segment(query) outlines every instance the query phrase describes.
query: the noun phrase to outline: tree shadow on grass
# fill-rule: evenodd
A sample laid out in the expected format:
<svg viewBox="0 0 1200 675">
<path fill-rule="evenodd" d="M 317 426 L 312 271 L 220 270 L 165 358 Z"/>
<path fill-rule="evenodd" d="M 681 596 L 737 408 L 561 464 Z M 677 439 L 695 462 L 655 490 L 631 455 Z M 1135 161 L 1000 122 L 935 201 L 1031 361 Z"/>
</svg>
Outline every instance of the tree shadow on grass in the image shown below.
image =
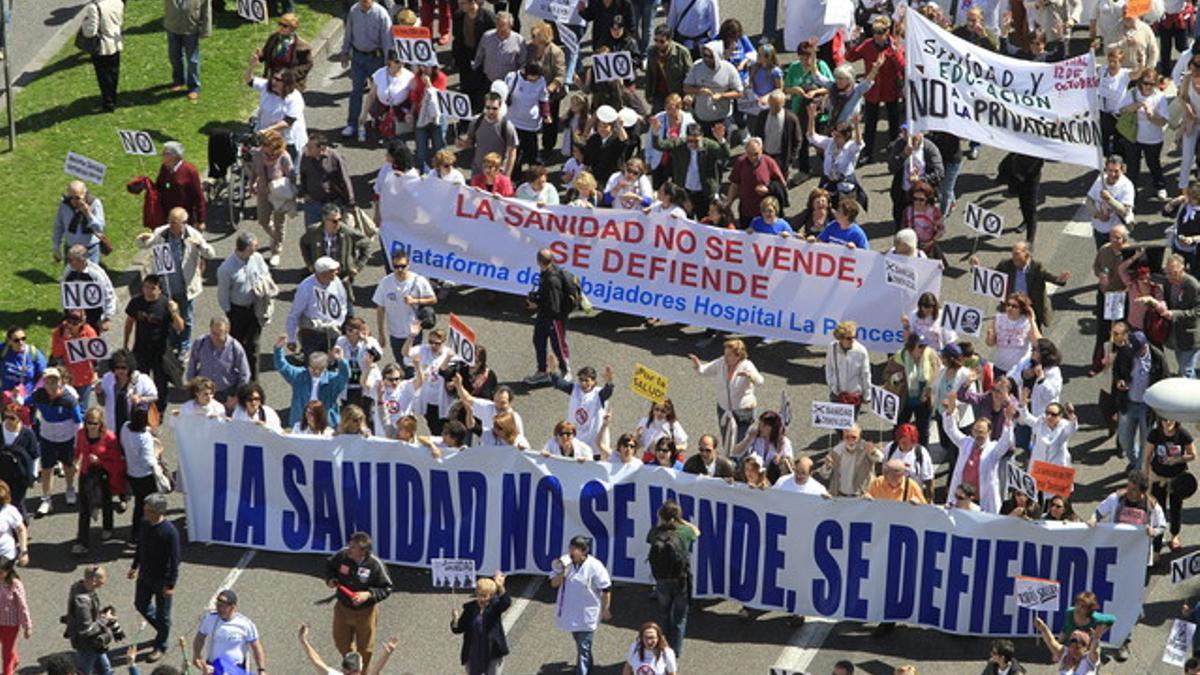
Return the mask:
<svg viewBox="0 0 1200 675">
<path fill-rule="evenodd" d="M 69 103 L 45 109 L 19 119 L 17 123 L 18 133 L 32 133 L 81 117 L 93 115 L 101 116 L 99 94 L 78 98 Z M 136 107 L 157 105 L 164 99 L 179 96 L 169 91 L 170 83 L 163 83 L 139 90 L 119 92 L 119 107 L 126 109 Z"/>
</svg>

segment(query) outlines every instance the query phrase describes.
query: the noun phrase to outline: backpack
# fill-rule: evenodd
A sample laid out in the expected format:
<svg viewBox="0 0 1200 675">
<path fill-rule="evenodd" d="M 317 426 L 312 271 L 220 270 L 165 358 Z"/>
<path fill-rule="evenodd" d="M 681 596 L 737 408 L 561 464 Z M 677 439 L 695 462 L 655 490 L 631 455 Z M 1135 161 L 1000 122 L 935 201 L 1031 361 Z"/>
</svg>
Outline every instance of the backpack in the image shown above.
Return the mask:
<svg viewBox="0 0 1200 675">
<path fill-rule="evenodd" d="M 577 278 L 569 271 L 560 267 L 559 269 L 561 276 L 563 296 L 561 306 L 563 315 L 566 315 L 583 306 L 583 294 Z"/>
<path fill-rule="evenodd" d="M 666 581 L 670 580 L 685 581 L 689 576 L 689 557 L 682 540 L 674 526 L 661 526 L 656 529 L 650 542 L 650 549 L 648 558 L 651 568 L 652 574 L 657 581 Z"/>
</svg>

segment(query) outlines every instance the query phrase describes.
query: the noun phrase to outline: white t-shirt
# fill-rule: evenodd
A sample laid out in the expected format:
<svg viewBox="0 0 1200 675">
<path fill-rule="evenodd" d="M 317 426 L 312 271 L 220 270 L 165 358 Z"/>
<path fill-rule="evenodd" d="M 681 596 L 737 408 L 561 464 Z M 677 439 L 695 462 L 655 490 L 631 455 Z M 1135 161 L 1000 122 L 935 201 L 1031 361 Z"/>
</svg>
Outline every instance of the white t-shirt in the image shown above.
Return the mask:
<svg viewBox="0 0 1200 675">
<path fill-rule="evenodd" d="M 9 504 L 0 509 L 0 556 L 12 559 L 16 557 L 16 551 L 17 543 L 15 535 L 16 529 L 24 524 L 19 510 L 15 506 Z"/>
<path fill-rule="evenodd" d="M 386 66 L 380 68 L 372 74 L 371 78 L 375 88 L 377 98 L 384 106 L 395 106 L 403 104 L 408 100 L 411 86 L 414 80 L 414 74 L 406 68 L 402 68 L 394 77 L 390 75 Z"/>
<path fill-rule="evenodd" d="M 406 339 L 410 326 L 416 318 L 416 306 L 405 304 L 405 297 L 411 295 L 421 299 L 435 298 L 431 285 L 427 279 L 421 275 L 408 271 L 404 280 L 398 280 L 395 274 L 389 274 L 379 282 L 372 297 L 372 301 L 376 306 L 384 309 L 389 335 L 397 339 Z"/>
<path fill-rule="evenodd" d="M 293 118 L 292 124 L 281 132 L 288 145 L 301 149 L 307 144 L 308 136 L 304 115 L 305 107 L 303 96 L 298 89 L 285 97 L 281 97 L 269 90 L 267 80 L 255 76 L 252 82 L 253 88 L 259 92 L 260 97 L 256 131 L 260 131 L 281 121 L 285 118 Z"/>
<path fill-rule="evenodd" d="M 182 416 L 194 415 L 208 417 L 225 417 L 225 409 L 223 405 L 214 400 L 210 400 L 208 404 L 203 406 L 198 403 L 194 400 L 188 400 L 181 405 L 178 413 Z"/>
<path fill-rule="evenodd" d="M 819 496 L 823 496 L 828 494 L 826 488 L 814 478 L 811 476 L 802 484 L 796 482 L 793 475 L 788 474 L 780 477 L 773 486 L 774 489 L 786 492 Z"/>
<path fill-rule="evenodd" d="M 510 89 L 508 119 L 516 129 L 527 131 L 537 131 L 541 129 L 542 119 L 540 103 L 549 101 L 549 94 L 546 81 L 543 77 L 531 82 L 518 72 L 514 72 L 505 79 Z"/>
<path fill-rule="evenodd" d="M 769 444 L 766 439 L 759 437 L 753 439 L 744 450 L 743 457 L 753 454 L 762 459 L 764 467 L 768 466 L 775 460 L 777 455 L 790 460 L 794 458 L 793 448 L 790 440 L 786 436 L 782 438 L 779 449 Z"/>
<path fill-rule="evenodd" d="M 1110 75 L 1107 64 L 1101 62 L 1098 69 L 1100 74 L 1098 92 L 1099 102 L 1101 111 L 1115 115 L 1119 115 L 1120 104 L 1129 88 L 1131 70 L 1127 68 L 1119 68 L 1116 75 Z"/>
<path fill-rule="evenodd" d="M 1164 118 L 1168 116 L 1168 100 L 1156 87 L 1154 92 L 1148 96 L 1143 96 L 1137 91 L 1133 89 L 1129 90 L 1121 100 L 1119 107 L 1123 108 L 1134 103 L 1145 103 L 1151 110 L 1153 114 Z M 1164 139 L 1164 129 L 1151 121 L 1150 116 L 1143 108 L 1137 108 L 1137 124 L 1136 143 L 1141 144 L 1161 144 Z"/>
<path fill-rule="evenodd" d="M 496 408 L 496 404 L 492 401 L 474 397 L 472 405 L 472 414 L 480 423 L 482 431 L 486 433 L 492 428 L 494 418 L 497 413 Z M 512 414 L 517 429 L 518 435 L 524 435 L 523 421 L 519 413 L 510 407 L 508 411 Z"/>
<path fill-rule="evenodd" d="M 411 210 L 412 204 L 410 197 L 403 189 L 410 179 L 420 178 L 415 169 L 407 172 L 399 173 L 393 169 L 391 165 L 384 165 L 377 174 L 374 189 L 375 193 L 378 197 L 378 207 L 380 215 L 380 225 L 387 223 L 397 223 Z"/>
<path fill-rule="evenodd" d="M 1099 175 L 1087 195 L 1096 209 L 1091 222 L 1093 227 L 1097 232 L 1105 234 L 1109 233 L 1113 226 L 1122 223 L 1121 216 L 1099 198 L 1102 191 L 1107 191 L 1113 199 L 1132 210 L 1135 204 L 1136 190 L 1130 179 L 1126 175 L 1121 175 L 1115 184 L 1109 185 L 1104 175 Z"/>
<path fill-rule="evenodd" d="M 1028 357 L 1031 348 L 1030 335 L 1031 327 L 1029 317 L 1023 315 L 1014 320 L 1008 317 L 1007 313 L 1001 312 L 995 316 L 994 326 L 996 341 L 993 354 L 993 363 L 996 368 L 1005 372 L 1012 368 L 1023 359 Z"/>
<path fill-rule="evenodd" d="M 454 352 L 446 345 L 442 345 L 440 353 L 434 356 L 429 344 L 422 344 L 411 348 L 409 355 L 417 354 L 420 360 L 424 382 L 418 393 L 418 403 L 423 414 L 425 406 L 436 405 L 442 413 L 448 411 L 451 404 L 449 395 L 446 391 L 445 382 L 437 372 L 454 356 Z"/>
<path fill-rule="evenodd" d="M 593 460 L 595 452 L 591 446 L 574 436 L 571 441 L 573 454 L 573 458 L 577 460 L 581 458 L 586 461 Z M 552 438 L 544 446 L 543 451 L 548 453 L 552 456 L 567 457 L 563 453 L 556 439 Z"/>
<path fill-rule="evenodd" d="M 197 632 L 208 638 L 205 660 L 210 663 L 219 661 L 226 666 L 238 665 L 243 666 L 247 665 L 247 654 L 250 644 L 258 641 L 258 632 L 254 622 L 236 611 L 228 621 L 223 620 L 217 612 L 210 612 L 203 619 Z"/>
<path fill-rule="evenodd" d="M 375 427 L 374 431 L 377 436 L 386 437 L 384 426 L 395 426 L 399 419 L 406 415 L 415 413 L 415 406 L 418 396 L 418 390 L 413 388 L 414 379 L 403 380 L 396 388 L 390 388 L 385 385 L 382 389 L 382 395 L 376 404 Z"/>
<path fill-rule="evenodd" d="M 568 560 L 562 571 L 563 580 L 558 590 L 556 616 L 559 629 L 567 632 L 594 631 L 600 623 L 602 593 L 609 590 L 611 586 L 611 578 L 606 568 L 597 558 L 589 556 L 578 566 Z M 556 561 L 555 568 L 560 564 Z"/>
<path fill-rule="evenodd" d="M 249 421 L 261 421 L 265 427 L 276 432 L 282 431 L 280 418 L 276 412 L 268 406 L 264 405 L 261 406 L 262 415 L 249 415 L 245 409 L 239 405 L 235 409 L 231 417 L 232 420 Z"/>
<path fill-rule="evenodd" d="M 678 421 L 672 422 L 665 420 L 657 421 L 651 421 L 646 418 L 642 418 L 637 425 L 643 429 L 642 435 L 639 439 L 639 446 L 641 450 L 648 450 L 653 449 L 654 443 L 661 437 L 670 437 L 679 449 L 687 445 L 688 436 Z"/>
<path fill-rule="evenodd" d="M 585 392 L 579 385 L 573 386 L 566 418 L 577 426 L 577 439 L 590 446 L 599 447 L 599 434 L 603 421 L 605 402 L 601 400 L 600 395 L 602 387 L 596 384 L 589 392 Z"/>
<path fill-rule="evenodd" d="M 431 169 L 427 172 L 427 176 L 455 184 L 466 185 L 466 180 L 462 172 L 456 168 L 452 168 L 449 172 L 444 175 L 440 173 L 437 169 Z"/>
<path fill-rule="evenodd" d="M 935 470 L 929 453 L 926 448 L 922 453 L 920 444 L 914 444 L 910 450 L 905 452 L 897 444 L 893 443 L 887 447 L 883 461 L 886 462 L 896 458 L 905 464 L 907 478 L 911 478 L 922 485 L 933 479 Z"/>
<path fill-rule="evenodd" d="M 630 667 L 634 675 L 666 675 L 677 671 L 675 652 L 669 646 L 662 654 L 657 655 L 651 650 L 643 649 L 644 657 L 639 656 L 639 639 L 632 644 L 627 659 L 627 663 Z"/>
</svg>

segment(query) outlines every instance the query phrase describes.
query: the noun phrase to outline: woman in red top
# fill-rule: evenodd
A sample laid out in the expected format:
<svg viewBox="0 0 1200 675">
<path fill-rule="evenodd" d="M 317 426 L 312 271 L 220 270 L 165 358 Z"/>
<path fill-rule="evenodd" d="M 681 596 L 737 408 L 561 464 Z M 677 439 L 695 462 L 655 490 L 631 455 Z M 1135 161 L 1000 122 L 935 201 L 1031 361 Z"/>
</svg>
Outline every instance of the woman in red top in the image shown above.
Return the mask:
<svg viewBox="0 0 1200 675">
<path fill-rule="evenodd" d="M 934 202 L 934 189 L 926 182 L 917 182 L 911 190 L 912 203 L 903 212 L 902 221 L 898 229 L 911 228 L 916 232 L 920 249 L 931 259 L 945 260 L 938 243 L 945 230 L 943 214 Z"/>
<path fill-rule="evenodd" d="M 496 152 L 486 154 L 482 160 L 483 172 L 472 177 L 470 181 L 470 186 L 490 192 L 497 196 L 504 197 L 513 197 L 514 189 L 510 178 L 501 171 L 501 156 Z"/>
<path fill-rule="evenodd" d="M 441 114 L 435 90 L 446 91 L 448 84 L 448 77 L 436 66 L 417 66 L 414 85 L 410 89 L 409 99 L 411 103 L 411 108 L 407 118 L 414 123 L 414 131 L 416 146 L 416 162 L 419 170 L 424 173 L 430 169 L 429 159 L 445 146 L 447 127 L 446 115 Z"/>
<path fill-rule="evenodd" d="M 84 310 L 67 310 L 63 321 L 52 332 L 52 340 L 51 357 L 63 363 L 70 378 L 70 383 L 76 390 L 80 407 L 86 410 L 89 404 L 92 387 L 99 379 L 92 360 L 82 360 L 72 363 L 67 354 L 66 345 L 68 341 L 79 339 L 88 339 L 98 337 L 96 330 L 86 322 Z"/>
<path fill-rule="evenodd" d="M 126 461 L 116 435 L 106 428 L 103 411 L 98 408 L 91 408 L 85 413 L 83 427 L 76 434 L 76 456 L 80 466 L 79 516 L 76 542 L 72 547 L 72 554 L 81 555 L 87 553 L 89 542 L 89 525 L 93 508 L 102 509 L 102 541 L 112 538 L 113 522 L 112 494 L 125 494 L 128 490 L 126 483 Z M 100 479 L 107 473 L 107 480 Z"/>
<path fill-rule="evenodd" d="M 30 639 L 32 634 L 32 624 L 24 586 L 15 569 L 15 560 L 5 558 L 0 560 L 0 625 L 0 653 L 3 659 L 3 675 L 14 675 L 18 660 L 16 644 L 18 633 L 22 628 L 26 639 Z"/>
</svg>

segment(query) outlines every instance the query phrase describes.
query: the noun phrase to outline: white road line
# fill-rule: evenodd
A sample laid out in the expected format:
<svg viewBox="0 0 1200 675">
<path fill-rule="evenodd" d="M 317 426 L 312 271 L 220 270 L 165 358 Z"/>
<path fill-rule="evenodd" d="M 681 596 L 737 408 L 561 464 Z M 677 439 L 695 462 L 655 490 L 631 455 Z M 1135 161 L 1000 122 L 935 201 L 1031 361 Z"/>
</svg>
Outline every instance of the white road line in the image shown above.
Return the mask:
<svg viewBox="0 0 1200 675">
<path fill-rule="evenodd" d="M 243 555 L 234 567 L 229 572 L 210 598 L 207 607 L 207 611 L 215 611 L 216 601 L 217 595 L 223 590 L 231 589 L 249 564 L 256 555 L 256 550 L 249 548 Z"/>
<path fill-rule="evenodd" d="M 836 624 L 833 620 L 816 617 L 808 617 L 804 625 L 795 631 L 775 663 L 774 668 L 795 672 L 805 672 L 811 664 L 823 643 Z"/>
<path fill-rule="evenodd" d="M 504 613 L 502 622 L 503 628 L 506 634 L 510 633 L 518 620 L 529 604 L 532 598 L 540 589 L 545 582 L 545 576 L 539 576 L 536 582 L 527 585 L 519 596 L 512 603 L 509 609 Z"/>
<path fill-rule="evenodd" d="M 1063 234 L 1071 236 L 1091 238 L 1093 229 L 1090 220 L 1090 207 L 1084 202 L 1079 208 L 1072 218 L 1063 229 Z"/>
</svg>

